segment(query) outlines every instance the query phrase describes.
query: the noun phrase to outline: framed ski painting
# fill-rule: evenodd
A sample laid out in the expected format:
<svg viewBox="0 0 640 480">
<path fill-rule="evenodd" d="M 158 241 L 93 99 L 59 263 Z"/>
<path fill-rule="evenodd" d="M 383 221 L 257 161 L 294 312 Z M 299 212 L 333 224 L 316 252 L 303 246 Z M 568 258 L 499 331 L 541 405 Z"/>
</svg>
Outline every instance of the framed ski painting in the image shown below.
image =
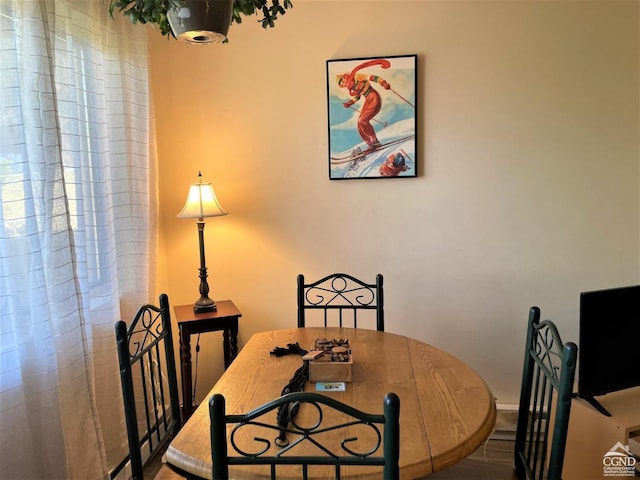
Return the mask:
<svg viewBox="0 0 640 480">
<path fill-rule="evenodd" d="M 396 56 L 327 60 L 326 65 L 327 80 L 328 116 L 329 180 L 411 177 L 417 177 L 416 144 L 417 66 L 417 55 Z"/>
</svg>

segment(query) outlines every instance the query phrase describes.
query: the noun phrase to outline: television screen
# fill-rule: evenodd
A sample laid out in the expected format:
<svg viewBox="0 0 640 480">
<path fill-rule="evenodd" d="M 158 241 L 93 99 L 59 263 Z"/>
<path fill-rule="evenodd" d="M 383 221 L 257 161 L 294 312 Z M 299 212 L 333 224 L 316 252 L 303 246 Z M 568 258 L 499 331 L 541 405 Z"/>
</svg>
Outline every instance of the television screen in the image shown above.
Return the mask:
<svg viewBox="0 0 640 480">
<path fill-rule="evenodd" d="M 581 293 L 580 300 L 578 396 L 590 402 L 605 414 L 607 413 L 594 397 L 640 385 L 640 285 L 586 292 Z"/>
</svg>

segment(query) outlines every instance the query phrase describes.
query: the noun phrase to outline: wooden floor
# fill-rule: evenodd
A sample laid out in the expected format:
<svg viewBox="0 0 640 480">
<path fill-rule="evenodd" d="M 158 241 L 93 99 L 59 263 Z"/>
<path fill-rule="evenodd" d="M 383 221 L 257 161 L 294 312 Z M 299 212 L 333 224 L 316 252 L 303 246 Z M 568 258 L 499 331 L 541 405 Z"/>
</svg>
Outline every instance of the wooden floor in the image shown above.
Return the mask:
<svg viewBox="0 0 640 480">
<path fill-rule="evenodd" d="M 162 454 L 158 454 L 144 469 L 143 473 L 143 477 L 145 480 L 150 479 L 148 480 L 153 480 L 162 466 Z"/>
<path fill-rule="evenodd" d="M 513 462 L 514 442 L 510 440 L 504 440 L 490 439 L 486 444 L 486 446 L 481 447 L 469 456 L 468 459 L 503 465 L 512 466 Z"/>
<path fill-rule="evenodd" d="M 512 480 L 515 478 L 513 470 L 513 454 L 514 442 L 511 440 L 503 440 L 491 439 L 484 445 L 478 449 L 465 459 L 452 466 L 419 480 Z"/>
</svg>

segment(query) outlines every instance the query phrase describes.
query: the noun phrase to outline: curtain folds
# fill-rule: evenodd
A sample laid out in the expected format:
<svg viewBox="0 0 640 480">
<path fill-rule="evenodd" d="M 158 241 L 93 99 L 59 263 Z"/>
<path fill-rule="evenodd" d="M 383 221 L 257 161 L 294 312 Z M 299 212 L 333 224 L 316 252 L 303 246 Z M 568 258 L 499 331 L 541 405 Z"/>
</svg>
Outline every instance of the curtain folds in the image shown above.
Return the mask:
<svg viewBox="0 0 640 480">
<path fill-rule="evenodd" d="M 109 18 L 104 0 L 1 0 L 0 5 L 0 333 L 0 479 L 92 479 L 109 478 L 109 469 L 126 454 L 126 440 L 113 325 L 118 318 L 130 319 L 141 304 L 152 300 L 157 229 L 155 158 L 148 75 L 145 29 Z"/>
</svg>

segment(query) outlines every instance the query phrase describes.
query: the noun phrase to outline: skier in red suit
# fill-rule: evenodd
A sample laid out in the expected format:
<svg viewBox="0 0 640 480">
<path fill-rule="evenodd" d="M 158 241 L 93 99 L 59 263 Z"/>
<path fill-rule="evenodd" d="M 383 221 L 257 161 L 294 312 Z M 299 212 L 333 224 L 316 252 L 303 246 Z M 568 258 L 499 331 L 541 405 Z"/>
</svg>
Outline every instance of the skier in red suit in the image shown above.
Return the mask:
<svg viewBox="0 0 640 480">
<path fill-rule="evenodd" d="M 338 86 L 349 89 L 349 93 L 352 98 L 342 104 L 345 108 L 349 108 L 364 97 L 364 103 L 360 111 L 360 115 L 358 121 L 358 132 L 370 150 L 374 150 L 380 143 L 372 126 L 371 121 L 380 111 L 382 106 L 382 101 L 379 93 L 373 87 L 371 82 L 374 82 L 386 89 L 390 89 L 390 84 L 382 78 L 376 75 L 358 74 L 353 75 L 346 73 L 337 76 Z"/>
</svg>

